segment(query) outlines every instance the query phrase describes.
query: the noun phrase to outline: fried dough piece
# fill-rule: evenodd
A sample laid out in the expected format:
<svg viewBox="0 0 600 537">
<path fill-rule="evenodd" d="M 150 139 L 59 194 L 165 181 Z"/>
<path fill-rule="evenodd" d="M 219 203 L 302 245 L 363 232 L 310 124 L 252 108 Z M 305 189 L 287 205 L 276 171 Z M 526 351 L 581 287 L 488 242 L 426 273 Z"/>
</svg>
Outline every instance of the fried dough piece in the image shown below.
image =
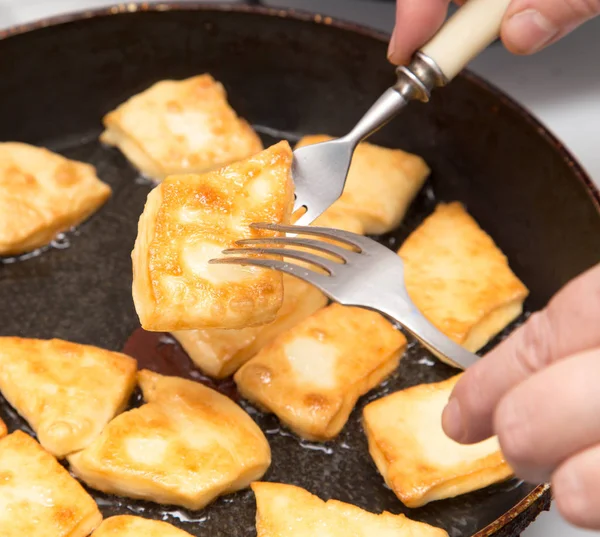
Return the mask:
<svg viewBox="0 0 600 537">
<path fill-rule="evenodd" d="M 93 499 L 73 477 L 48 453 L 32 437 L 21 431 L 17 431 L 0 440 L 0 525 L 2 537 L 87 537 L 102 520 L 102 515 Z"/>
<path fill-rule="evenodd" d="M 268 442 L 254 421 L 238 406 L 227 397 L 198 383 L 176 377 L 167 377 L 143 369 L 139 374 L 139 382 L 147 404 L 117 416 L 88 448 L 69 457 L 72 471 L 90 486 L 105 492 L 167 504 L 173 504 L 196 510 L 202 508 L 219 496 L 245 488 L 254 480 L 260 479 L 270 465 L 270 450 Z"/>
<path fill-rule="evenodd" d="M 460 445 L 446 436 L 442 428 L 442 412 L 460 375 L 442 382 L 422 385 L 397 392 L 366 405 L 363 414 L 363 422 L 369 445 L 370 454 L 387 484 L 407 507 L 420 507 L 432 501 L 453 497 L 486 487 L 509 478 L 513 472 L 504 459 L 496 437 L 474 445 Z"/>
<path fill-rule="evenodd" d="M 333 537 L 449 537 L 445 531 L 427 524 L 410 520 L 402 514 L 394 515 L 387 512 L 376 514 L 365 511 L 356 506 L 335 500 L 324 501 L 305 490 L 296 486 L 274 483 L 258 482 L 251 485 L 256 496 L 257 506 L 256 524 L 258 537 L 303 537 L 308 536 Z"/>
<path fill-rule="evenodd" d="M 289 275 L 283 274 L 284 294 L 283 304 L 274 321 L 267 325 L 236 330 L 216 329 L 195 330 L 174 332 L 172 334 L 182 346 L 195 364 L 206 374 L 215 378 L 226 378 L 236 371 L 262 348 L 273 340 L 280 334 L 290 329 L 326 305 L 328 300 L 320 291 L 311 285 Z"/>
<path fill-rule="evenodd" d="M 391 231 L 400 224 L 409 206 L 429 175 L 430 169 L 421 157 L 396 149 L 389 149 L 366 142 L 361 142 L 355 151 L 343 194 L 332 207 L 344 215 L 352 215 L 360 221 L 365 234 L 381 234 Z M 330 140 L 331 136 L 321 135 L 310 135 L 301 139 L 296 147 L 301 147 Z"/>
<path fill-rule="evenodd" d="M 0 256 L 17 255 L 30 251 L 48 244 L 60 233 L 84 221 L 102 205 L 111 195 L 110 187 L 98 179 L 95 168 L 89 164 L 70 160 L 46 149 L 22 143 L 12 142 L 0 143 Z"/>
<path fill-rule="evenodd" d="M 372 311 L 333 304 L 316 313 L 276 339 L 237 371 L 234 379 L 242 396 L 275 414 L 291 429 L 299 435 L 310 440 L 328 440 L 336 437 L 345 424 L 358 398 L 382 382 L 397 366 L 406 344 L 406 338 L 380 315 Z"/>
<path fill-rule="evenodd" d="M 147 177 L 159 181 L 172 174 L 201 173 L 249 157 L 263 149 L 261 140 L 246 121 L 238 117 L 227 101 L 227 96 L 223 86 L 207 74 L 181 80 L 164 80 L 156 83 L 144 91 L 132 97 L 104 117 L 105 132 L 101 135 L 101 141 L 119 148 L 132 163 Z"/>
<path fill-rule="evenodd" d="M 407 239 L 398 252 L 405 264 L 405 278 L 407 289 L 414 303 L 433 324 L 453 340 L 473 352 L 483 347 L 522 312 L 524 301 L 528 294 L 528 290 L 512 271 L 505 256 L 491 238 L 477 224 L 460 203 L 441 204 Z"/>
<path fill-rule="evenodd" d="M 8 431 L 5 423 L 0 418 L 0 439 L 5 436 L 7 435 Z"/>
<path fill-rule="evenodd" d="M 173 331 L 210 328 L 236 329 L 267 324 L 274 320 L 283 300 L 282 274 L 275 271 L 256 267 L 208 264 L 210 259 L 222 257 L 222 249 L 233 247 L 239 239 L 273 236 L 273 232 L 249 228 L 253 222 L 289 223 L 294 199 L 291 172 L 292 154 L 288 142 L 281 142 L 247 160 L 204 175 L 170 176 L 150 193 L 139 223 L 138 235 L 133 253 L 133 298 L 143 328 L 152 331 Z"/>
<path fill-rule="evenodd" d="M 140 517 L 127 515 L 123 515 L 112 517 L 104 520 L 100 526 L 95 530 L 91 537 L 192 537 L 190 534 L 165 522 L 161 521 L 146 519 Z"/>
<path fill-rule="evenodd" d="M 27 420 L 36 433 L 43 447 L 58 458 L 84 448 L 94 440 L 113 417 L 124 408 L 135 386 L 137 363 L 132 357 L 91 346 L 78 344 L 57 339 L 45 340 L 10 337 L 1 337 L 0 342 L 0 390 L 9 403 Z"/>
</svg>

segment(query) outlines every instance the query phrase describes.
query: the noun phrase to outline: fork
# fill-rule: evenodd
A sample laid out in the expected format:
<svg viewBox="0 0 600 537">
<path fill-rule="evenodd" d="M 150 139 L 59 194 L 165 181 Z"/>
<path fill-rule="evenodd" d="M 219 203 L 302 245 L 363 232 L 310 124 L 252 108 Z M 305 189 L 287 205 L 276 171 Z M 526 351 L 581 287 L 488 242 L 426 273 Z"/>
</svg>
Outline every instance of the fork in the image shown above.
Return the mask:
<svg viewBox="0 0 600 537">
<path fill-rule="evenodd" d="M 404 264 L 399 255 L 370 238 L 345 231 L 320 227 L 256 223 L 251 228 L 277 232 L 284 235 L 267 238 L 245 239 L 236 242 L 237 248 L 226 249 L 223 253 L 232 256 L 210 260 L 210 264 L 252 265 L 280 271 L 301 279 L 318 288 L 332 300 L 343 305 L 360 307 L 377 311 L 398 324 L 441 360 L 457 368 L 466 369 L 480 358 L 454 342 L 430 323 L 410 299 L 404 280 Z M 254 257 L 256 254 L 281 257 L 286 259 Z M 300 260 L 304 265 L 293 263 L 287 259 Z M 308 239 L 298 235 L 308 235 Z"/>
<path fill-rule="evenodd" d="M 296 149 L 292 165 L 292 174 L 296 191 L 294 215 L 301 215 L 295 222 L 299 225 L 309 225 L 342 195 L 354 151 L 357 145 L 391 120 L 412 100 L 428 102 L 433 88 L 445 86 L 476 56 L 498 37 L 502 21 L 511 0 L 469 0 L 415 56 L 410 65 L 397 68 L 397 81 L 392 87 L 385 91 L 348 134 L 340 138 Z"/>
</svg>

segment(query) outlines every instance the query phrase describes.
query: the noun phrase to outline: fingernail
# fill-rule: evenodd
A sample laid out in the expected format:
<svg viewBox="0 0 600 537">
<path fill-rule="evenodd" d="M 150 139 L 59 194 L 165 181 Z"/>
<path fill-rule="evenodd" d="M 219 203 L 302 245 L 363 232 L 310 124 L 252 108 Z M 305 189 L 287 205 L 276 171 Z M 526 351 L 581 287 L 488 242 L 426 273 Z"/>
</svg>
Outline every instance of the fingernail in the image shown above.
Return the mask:
<svg viewBox="0 0 600 537">
<path fill-rule="evenodd" d="M 448 436 L 458 442 L 459 442 L 465 437 L 465 432 L 460 405 L 457 399 L 453 398 L 452 397 L 443 412 L 442 419 L 442 425 L 445 432 Z"/>
<path fill-rule="evenodd" d="M 396 28 L 394 28 L 388 48 L 387 58 L 391 60 L 393 57 L 395 53 L 396 45 L 395 40 L 396 32 Z"/>
<path fill-rule="evenodd" d="M 505 24 L 503 31 L 503 37 L 507 44 L 518 52 L 523 53 L 532 53 L 538 51 L 555 38 L 558 34 L 560 30 L 556 26 L 537 10 L 533 9 L 528 9 L 511 16 Z"/>
</svg>

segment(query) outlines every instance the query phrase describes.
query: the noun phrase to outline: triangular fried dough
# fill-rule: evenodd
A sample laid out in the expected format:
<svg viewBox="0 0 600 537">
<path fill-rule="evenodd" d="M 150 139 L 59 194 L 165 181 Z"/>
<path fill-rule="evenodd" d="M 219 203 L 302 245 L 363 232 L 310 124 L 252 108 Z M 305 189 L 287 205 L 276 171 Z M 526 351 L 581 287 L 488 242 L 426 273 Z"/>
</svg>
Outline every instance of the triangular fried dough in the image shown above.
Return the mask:
<svg viewBox="0 0 600 537">
<path fill-rule="evenodd" d="M 167 377 L 144 370 L 139 373 L 139 381 L 147 404 L 119 415 L 108 425 L 98 439 L 84 450 L 68 458 L 74 473 L 90 486 L 109 493 L 150 500 L 160 503 L 180 505 L 192 509 L 200 509 L 219 496 L 244 488 L 264 474 L 270 464 L 270 447 L 264 435 L 248 414 L 227 397 L 196 382 L 175 377 Z"/>
<path fill-rule="evenodd" d="M 165 522 L 127 515 L 114 516 L 103 521 L 101 525 L 95 530 L 91 537 L 192 537 L 190 534 Z"/>
<path fill-rule="evenodd" d="M 0 390 L 9 403 L 27 420 L 36 433 L 43 447 L 56 456 L 61 457 L 84 448 L 98 436 L 106 424 L 120 411 L 124 408 L 135 386 L 137 362 L 128 356 L 91 346 L 78 344 L 56 339 L 44 340 L 9 337 L 0 338 Z"/>
<path fill-rule="evenodd" d="M 40 446 L 33 438 L 21 431 L 17 431 L 0 440 L 0 536 L 5 537 L 87 537 L 103 519 L 94 500 L 57 460 Z"/>
<path fill-rule="evenodd" d="M 401 514 L 395 515 L 389 513 L 373 514 L 353 505 L 334 500 L 324 501 L 305 490 L 296 486 L 274 483 L 258 482 L 252 484 L 257 503 L 257 512 L 256 519 L 257 537 L 415 537 L 448 537 L 447 533 L 443 530 L 424 523 L 413 521 Z"/>
</svg>

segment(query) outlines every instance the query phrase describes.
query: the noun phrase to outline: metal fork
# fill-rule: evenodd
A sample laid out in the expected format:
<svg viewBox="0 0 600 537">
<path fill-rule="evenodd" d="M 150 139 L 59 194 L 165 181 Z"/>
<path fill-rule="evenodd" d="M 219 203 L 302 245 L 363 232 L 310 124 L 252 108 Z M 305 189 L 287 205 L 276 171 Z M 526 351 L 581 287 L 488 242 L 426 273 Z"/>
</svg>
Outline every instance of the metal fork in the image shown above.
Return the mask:
<svg viewBox="0 0 600 537">
<path fill-rule="evenodd" d="M 212 264 L 252 265 L 277 270 L 299 278 L 315 286 L 333 300 L 344 305 L 361 307 L 377 311 L 399 324 L 442 361 L 459 368 L 465 369 L 475 363 L 479 358 L 451 340 L 428 321 L 411 300 L 404 282 L 404 264 L 400 256 L 370 238 L 344 231 L 318 227 L 291 226 L 259 223 L 252 224 L 252 228 L 294 235 L 241 240 L 236 243 L 239 247 L 223 251 L 231 257 L 210 260 Z M 283 256 L 286 260 L 256 257 L 256 253 L 260 255 Z M 310 266 L 304 266 L 290 262 L 286 259 L 296 259 Z M 318 237 L 335 243 L 328 242 L 309 237 Z M 297 235 L 309 235 L 308 239 Z M 240 256 L 247 253 L 252 256 Z"/>
<path fill-rule="evenodd" d="M 416 54 L 410 65 L 397 68 L 397 82 L 382 95 L 348 134 L 337 139 L 296 149 L 292 165 L 292 174 L 296 190 L 295 214 L 302 214 L 295 222 L 300 225 L 309 225 L 342 195 L 354 151 L 359 142 L 365 139 L 391 120 L 396 115 L 412 100 L 427 102 L 433 89 L 445 85 L 456 76 L 463 67 L 498 37 L 502 21 L 511 0 L 469 0 L 444 26 L 433 39 Z"/>
</svg>

